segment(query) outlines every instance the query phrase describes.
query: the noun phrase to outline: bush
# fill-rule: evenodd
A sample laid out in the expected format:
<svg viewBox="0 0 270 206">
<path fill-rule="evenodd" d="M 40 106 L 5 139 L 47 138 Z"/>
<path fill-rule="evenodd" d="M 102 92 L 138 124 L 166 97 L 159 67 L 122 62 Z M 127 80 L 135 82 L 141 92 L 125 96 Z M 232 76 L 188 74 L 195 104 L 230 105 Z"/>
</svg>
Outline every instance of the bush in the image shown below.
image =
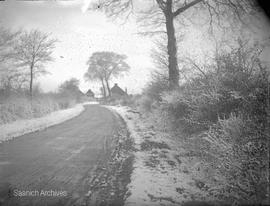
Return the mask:
<svg viewBox="0 0 270 206">
<path fill-rule="evenodd" d="M 218 117 L 218 111 L 217 107 L 218 99 L 202 91 L 200 92 L 193 92 L 192 89 L 194 88 L 186 87 L 181 87 L 180 89 L 170 92 L 165 92 L 162 97 L 161 109 L 167 111 L 172 118 L 172 122 L 176 129 L 180 127 L 185 132 L 195 132 L 207 129 L 210 125 L 217 121 Z"/>
<path fill-rule="evenodd" d="M 185 83 L 177 90 L 168 92 L 164 91 L 161 96 L 162 109 L 166 110 L 173 118 L 173 122 L 176 127 L 182 127 L 187 132 L 195 132 L 209 129 L 211 125 L 217 122 L 219 118 L 228 118 L 233 113 L 240 113 L 250 118 L 258 124 L 266 124 L 266 113 L 267 101 L 269 101 L 268 89 L 269 85 L 268 79 L 269 73 L 266 68 L 262 66 L 258 58 L 257 50 L 246 49 L 241 46 L 228 53 L 224 53 L 218 56 L 213 64 L 208 66 L 207 71 L 202 74 L 196 76 L 192 79 Z"/>
<path fill-rule="evenodd" d="M 153 101 L 149 96 L 143 95 L 139 101 L 139 105 L 141 110 L 143 111 L 150 112 L 152 107 Z"/>
<path fill-rule="evenodd" d="M 153 79 L 152 80 L 146 87 L 143 92 L 143 94 L 141 98 L 138 102 L 139 102 L 139 107 L 145 112 L 151 112 L 153 109 L 158 108 L 162 100 L 162 95 L 164 92 L 169 90 L 169 85 L 168 78 L 164 75 L 153 73 L 152 76 Z"/>
<path fill-rule="evenodd" d="M 4 124 L 9 123 L 16 120 L 25 119 L 35 118 L 43 116 L 57 110 L 61 109 L 65 109 L 69 108 L 73 106 L 77 103 L 82 101 L 82 98 L 77 99 L 72 96 L 63 94 L 61 93 L 57 93 L 39 94 L 33 97 L 32 102 L 27 95 L 23 95 L 22 93 L 11 93 L 3 99 L 1 97 L 0 108 L 0 124 Z"/>
<path fill-rule="evenodd" d="M 268 175 L 268 146 L 267 135 L 249 119 L 244 119 L 242 115 L 238 115 L 233 114 L 227 119 L 221 119 L 208 131 L 202 137 L 209 143 L 209 147 L 207 151 L 204 151 L 207 157 L 210 153 L 211 158 L 203 158 L 206 159 L 211 160 L 210 165 L 212 170 L 216 170 L 220 177 L 219 180 L 224 180 L 218 183 L 221 187 L 211 190 L 215 194 L 219 197 L 231 203 L 236 203 L 263 204 L 267 197 Z"/>
<path fill-rule="evenodd" d="M 40 117 L 57 110 L 60 108 L 57 102 L 54 100 L 47 97 L 42 97 L 36 98 L 31 101 L 31 100 L 25 97 L 16 97 L 14 96 L 8 99 L 7 99 L 3 102 L 1 102 L 0 107 L 0 124 L 3 124 L 11 122 L 17 120 L 22 119 L 26 119 Z"/>
<path fill-rule="evenodd" d="M 158 89 L 155 84 L 148 86 L 141 100 L 142 107 L 151 112 L 150 116 L 164 125 L 171 134 L 177 133 L 182 138 L 186 151 L 195 153 L 204 169 L 199 171 L 200 175 L 204 175 L 207 180 L 212 187 L 209 190 L 210 194 L 215 196 L 217 200 L 223 199 L 230 204 L 246 203 L 253 204 L 265 204 L 267 198 L 267 188 L 269 184 L 269 121 L 268 121 L 270 111 L 269 104 L 270 99 L 269 94 L 270 83 L 269 82 L 269 70 L 263 66 L 258 58 L 261 50 L 255 46 L 248 48 L 240 42 L 239 47 L 233 49 L 229 52 L 220 52 L 215 59 L 212 65 L 207 65 L 204 71 L 200 69 L 200 73 L 184 83 L 177 89 L 173 91 Z M 197 69 L 197 66 L 191 69 Z M 157 114 L 160 118 L 156 118 Z"/>
</svg>

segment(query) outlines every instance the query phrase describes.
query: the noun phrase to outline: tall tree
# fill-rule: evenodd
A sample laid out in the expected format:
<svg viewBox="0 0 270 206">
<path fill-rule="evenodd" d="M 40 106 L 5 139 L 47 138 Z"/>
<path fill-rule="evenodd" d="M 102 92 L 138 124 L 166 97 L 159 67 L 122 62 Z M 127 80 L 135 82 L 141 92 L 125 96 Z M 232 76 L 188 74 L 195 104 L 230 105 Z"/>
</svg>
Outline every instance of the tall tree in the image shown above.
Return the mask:
<svg viewBox="0 0 270 206">
<path fill-rule="evenodd" d="M 108 95 L 111 96 L 111 92 L 109 82 L 112 76 L 113 77 L 117 77 L 126 72 L 130 69 L 129 65 L 125 61 L 127 57 L 124 55 L 119 54 L 112 52 L 95 52 L 90 58 L 87 63 L 89 65 L 88 70 L 85 74 L 85 78 L 88 80 L 99 80 L 102 84 L 104 96 L 106 97 L 106 90 L 107 88 Z"/>
<path fill-rule="evenodd" d="M 103 97 L 106 98 L 107 94 L 106 92 L 105 81 L 104 69 L 100 67 L 98 62 L 97 59 L 96 55 L 93 54 L 87 62 L 88 68 L 87 72 L 85 73 L 84 78 L 88 81 L 94 80 L 95 81 L 97 80 L 101 82 L 103 91 Z"/>
<path fill-rule="evenodd" d="M 137 12 L 142 15 L 139 19 L 146 28 L 150 26 L 151 30 L 145 33 L 151 34 L 160 33 L 160 30 L 167 35 L 167 44 L 169 79 L 171 89 L 178 87 L 179 81 L 179 74 L 177 58 L 177 44 L 175 32 L 175 26 L 174 24 L 176 19 L 185 20 L 189 16 L 193 16 L 193 18 L 201 19 L 203 13 L 204 17 L 207 11 L 209 18 L 208 22 L 212 25 L 216 18 L 216 23 L 220 23 L 219 19 L 227 15 L 228 17 L 235 16 L 241 19 L 243 12 L 248 12 L 252 7 L 254 1 L 238 0 L 224 0 L 220 1 L 214 0 L 147 0 L 143 2 L 135 0 L 99 0 L 98 3 L 93 3 L 93 8 L 98 9 L 103 9 L 108 16 L 112 17 L 116 17 L 120 15 L 124 15 L 126 19 L 133 13 Z"/>
<path fill-rule="evenodd" d="M 52 39 L 49 34 L 44 33 L 38 30 L 32 30 L 29 32 L 24 32 L 15 43 L 13 57 L 18 65 L 18 66 L 23 67 L 27 67 L 29 70 L 30 81 L 29 82 L 29 92 L 32 99 L 33 82 L 34 78 L 38 75 L 49 73 L 43 68 L 45 64 L 53 60 L 52 55 L 53 50 L 57 41 L 56 39 Z"/>
</svg>

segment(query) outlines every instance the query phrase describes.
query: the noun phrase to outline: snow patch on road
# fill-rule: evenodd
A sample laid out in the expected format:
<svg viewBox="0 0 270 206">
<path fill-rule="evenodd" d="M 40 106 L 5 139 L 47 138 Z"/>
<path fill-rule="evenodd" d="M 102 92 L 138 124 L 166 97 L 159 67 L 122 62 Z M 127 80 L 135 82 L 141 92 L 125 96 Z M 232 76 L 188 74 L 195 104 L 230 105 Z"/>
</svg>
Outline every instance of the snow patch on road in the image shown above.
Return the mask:
<svg viewBox="0 0 270 206">
<path fill-rule="evenodd" d="M 97 102 L 85 102 L 87 103 L 77 104 L 75 107 L 63 110 L 56 111 L 49 114 L 43 117 L 26 120 L 18 120 L 8 124 L 0 125 L 0 143 L 4 141 L 10 140 L 16 137 L 29 133 L 45 129 L 45 128 L 58 124 L 75 117 L 79 115 L 80 113 L 84 111 L 84 106 L 82 105 L 93 104 L 97 104 Z"/>
<path fill-rule="evenodd" d="M 137 150 L 135 153 L 134 169 L 131 176 L 131 182 L 128 186 L 128 194 L 125 202 L 125 206 L 145 206 L 178 205 L 194 199 L 200 199 L 205 196 L 204 192 L 196 186 L 196 183 L 193 179 L 189 165 L 192 160 L 182 156 L 185 152 L 179 144 L 179 142 L 168 137 L 168 134 L 161 132 L 153 128 L 154 123 L 145 120 L 139 112 L 133 110 L 128 107 L 116 106 L 104 106 L 107 108 L 119 114 L 126 122 L 132 138 L 133 138 L 136 145 Z"/>
</svg>

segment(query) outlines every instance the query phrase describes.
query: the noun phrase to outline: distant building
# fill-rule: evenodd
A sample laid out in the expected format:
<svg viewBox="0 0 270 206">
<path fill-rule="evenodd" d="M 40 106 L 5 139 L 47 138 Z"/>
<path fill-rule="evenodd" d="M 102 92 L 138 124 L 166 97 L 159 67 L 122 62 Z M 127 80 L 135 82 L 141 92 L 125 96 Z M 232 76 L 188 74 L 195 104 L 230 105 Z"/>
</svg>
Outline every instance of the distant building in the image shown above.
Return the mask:
<svg viewBox="0 0 270 206">
<path fill-rule="evenodd" d="M 86 95 L 79 89 L 78 90 L 76 93 L 81 96 L 82 96 Z"/>
<path fill-rule="evenodd" d="M 127 96 L 127 90 L 125 91 L 119 87 L 117 83 L 115 83 L 115 84 L 111 89 L 111 93 L 112 97 L 120 97 Z"/>
<path fill-rule="evenodd" d="M 90 89 L 84 94 L 89 97 L 94 98 L 95 96 L 94 92 Z"/>
</svg>

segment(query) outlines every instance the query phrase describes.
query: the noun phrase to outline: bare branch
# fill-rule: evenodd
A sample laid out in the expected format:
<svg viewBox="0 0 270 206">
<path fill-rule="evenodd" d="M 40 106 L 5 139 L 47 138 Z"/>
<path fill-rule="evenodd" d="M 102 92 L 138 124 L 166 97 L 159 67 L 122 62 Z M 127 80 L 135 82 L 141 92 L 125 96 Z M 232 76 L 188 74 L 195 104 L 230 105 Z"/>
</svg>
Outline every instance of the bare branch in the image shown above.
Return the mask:
<svg viewBox="0 0 270 206">
<path fill-rule="evenodd" d="M 162 11 L 165 11 L 166 7 L 166 2 L 163 0 L 156 0 L 157 3 Z"/>
<path fill-rule="evenodd" d="M 12 57 L 17 65 L 17 66 L 22 67 L 29 67 L 30 83 L 30 94 L 32 97 L 33 80 L 35 75 L 40 74 L 38 75 L 44 74 L 42 75 L 49 73 L 44 69 L 43 65 L 53 60 L 51 55 L 57 41 L 56 39 L 51 39 L 48 34 L 42 32 L 38 30 L 33 30 L 29 32 L 24 32 L 16 41 L 14 45 L 14 51 Z"/>
<path fill-rule="evenodd" d="M 191 7 L 192 7 L 199 3 L 203 1 L 204 0 L 195 0 L 189 3 L 186 3 L 185 1 L 185 3 L 182 7 L 178 8 L 174 13 L 173 11 L 173 16 L 175 17 L 179 15 L 181 13 L 185 11 Z"/>
</svg>

